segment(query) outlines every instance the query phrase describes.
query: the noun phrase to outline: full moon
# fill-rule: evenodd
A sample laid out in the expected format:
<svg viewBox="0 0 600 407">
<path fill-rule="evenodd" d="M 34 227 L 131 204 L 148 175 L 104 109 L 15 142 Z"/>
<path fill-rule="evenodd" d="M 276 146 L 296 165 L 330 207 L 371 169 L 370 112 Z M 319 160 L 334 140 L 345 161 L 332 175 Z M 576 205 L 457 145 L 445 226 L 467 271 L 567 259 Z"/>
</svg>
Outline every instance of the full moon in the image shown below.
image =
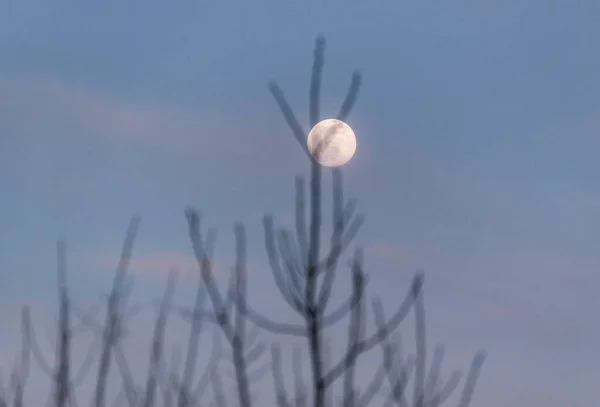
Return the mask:
<svg viewBox="0 0 600 407">
<path fill-rule="evenodd" d="M 320 164 L 327 167 L 337 167 L 345 164 L 354 156 L 356 149 L 356 137 L 351 127 L 343 121 L 335 119 L 325 119 L 316 124 L 311 130 L 308 135 L 307 144 L 308 149 L 312 157 Z"/>
</svg>

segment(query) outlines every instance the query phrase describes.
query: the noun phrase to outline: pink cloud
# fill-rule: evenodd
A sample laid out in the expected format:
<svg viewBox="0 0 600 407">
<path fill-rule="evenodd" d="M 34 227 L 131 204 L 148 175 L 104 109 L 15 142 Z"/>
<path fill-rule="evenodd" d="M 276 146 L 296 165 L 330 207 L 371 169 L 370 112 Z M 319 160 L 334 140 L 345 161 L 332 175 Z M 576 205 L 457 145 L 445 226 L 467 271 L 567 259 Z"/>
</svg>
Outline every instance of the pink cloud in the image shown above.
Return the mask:
<svg viewBox="0 0 600 407">
<path fill-rule="evenodd" d="M 146 104 L 129 102 L 97 91 L 70 84 L 49 76 L 12 75 L 14 76 L 0 76 L 0 117 L 11 134 L 28 137 L 90 137 L 102 139 L 121 148 L 146 146 L 163 152 L 187 155 L 202 159 L 230 159 L 234 163 L 266 163 L 270 166 L 289 163 L 293 153 L 301 163 L 302 156 L 295 151 L 296 147 L 290 138 L 282 137 L 266 127 L 259 117 L 236 114 L 220 109 L 205 107 L 201 110 L 165 104 Z M 276 156 L 268 151 L 280 151 Z"/>
<path fill-rule="evenodd" d="M 365 252 L 367 259 L 373 259 L 374 261 L 389 265 L 412 268 L 413 269 L 422 268 L 426 269 L 433 266 L 437 266 L 440 262 L 441 251 L 439 247 L 432 245 L 425 246 L 407 243 L 408 242 L 373 242 L 365 245 Z"/>
<path fill-rule="evenodd" d="M 140 276 L 149 277 L 157 277 L 162 281 L 168 272 L 174 269 L 178 270 L 181 276 L 195 276 L 198 270 L 198 265 L 193 255 L 181 251 L 173 250 L 159 250 L 152 252 L 144 252 L 137 250 L 133 255 L 128 269 L 130 273 Z M 92 250 L 86 252 L 80 256 L 79 261 L 89 266 L 109 269 L 113 269 L 117 266 L 119 259 L 119 253 Z M 213 263 L 213 270 L 216 274 L 222 271 L 222 267 L 217 264 Z"/>
</svg>

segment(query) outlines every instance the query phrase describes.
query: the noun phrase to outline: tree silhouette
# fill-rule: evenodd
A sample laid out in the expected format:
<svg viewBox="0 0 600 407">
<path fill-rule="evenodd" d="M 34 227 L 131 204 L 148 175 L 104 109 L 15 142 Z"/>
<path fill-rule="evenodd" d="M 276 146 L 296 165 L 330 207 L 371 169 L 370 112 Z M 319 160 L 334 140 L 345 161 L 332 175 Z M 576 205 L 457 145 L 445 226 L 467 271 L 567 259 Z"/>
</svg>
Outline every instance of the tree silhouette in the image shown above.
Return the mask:
<svg viewBox="0 0 600 407">
<path fill-rule="evenodd" d="M 411 307 L 416 306 L 417 324 L 417 351 L 413 407 L 439 405 L 452 391 L 457 383 L 456 374 L 443 391 L 438 391 L 439 351 L 436 355 L 426 388 L 424 383 L 426 354 L 424 316 L 422 297 L 423 273 L 417 272 L 408 291 L 391 317 L 386 320 L 379 302 L 374 303 L 377 319 L 377 331 L 367 336 L 365 330 L 365 296 L 366 276 L 363 269 L 362 248 L 355 249 L 351 266 L 352 286 L 347 300 L 330 310 L 330 297 L 340 259 L 349 247 L 364 221 L 364 217 L 356 214 L 356 200 L 345 201 L 343 193 L 342 169 L 332 168 L 332 214 L 333 230 L 327 252 L 321 256 L 323 215 L 322 206 L 322 188 L 323 168 L 307 149 L 305 139 L 307 134 L 298 121 L 276 82 L 270 82 L 269 88 L 295 138 L 310 161 L 309 209 L 307 222 L 306 186 L 303 177 L 296 177 L 295 230 L 276 229 L 272 215 L 266 215 L 263 220 L 265 243 L 270 269 L 282 298 L 301 319 L 301 325 L 274 321 L 256 311 L 247 303 L 245 263 L 245 236 L 243 224 L 236 224 L 236 264 L 235 285 L 236 323 L 243 327 L 241 314 L 258 326 L 272 333 L 306 338 L 310 357 L 312 376 L 313 407 L 325 407 L 328 392 L 335 381 L 343 377 L 343 390 L 342 404 L 346 407 L 367 405 L 377 392 L 386 374 L 395 387 L 391 400 L 398 402 L 405 386 L 400 386 L 387 360 L 394 348 L 388 342 L 388 338 L 408 315 Z M 203 253 L 198 210 L 188 209 L 186 213 L 191 241 L 205 281 L 216 318 L 233 345 L 236 335 L 227 333 L 230 329 L 228 315 L 211 273 L 207 256 Z M 320 122 L 320 92 L 324 58 L 325 39 L 320 35 L 316 41 L 309 96 L 309 123 L 311 127 Z M 342 358 L 327 369 L 324 363 L 326 353 L 324 347 L 325 329 L 337 324 L 346 317 L 349 319 L 347 349 Z M 355 385 L 355 366 L 360 356 L 374 348 L 381 343 L 384 351 L 384 362 L 364 392 L 359 393 Z M 281 355 L 279 345 L 275 343 L 271 348 L 273 377 L 275 384 L 277 402 L 281 407 L 290 405 L 282 380 Z M 349 89 L 337 118 L 343 121 L 347 118 L 356 100 L 361 83 L 361 74 L 354 71 Z M 460 403 L 460 407 L 468 405 L 484 354 L 479 353 L 476 357 Z M 239 405 L 249 406 L 247 382 L 238 379 Z M 306 396 L 302 382 L 297 378 L 296 401 L 303 404 Z M 245 370 L 244 361 L 238 359 L 240 369 Z M 295 364 L 299 365 L 299 358 L 295 356 Z M 296 368 L 297 377 L 301 369 Z"/>
<path fill-rule="evenodd" d="M 163 299 L 157 304 L 155 323 L 149 350 L 149 367 L 145 379 L 137 380 L 132 374 L 122 343 L 128 321 L 137 311 L 127 305 L 132 283 L 127 272 L 140 219 L 134 216 L 130 222 L 110 294 L 98 304 L 83 312 L 71 302 L 68 291 L 65 241 L 61 240 L 57 244 L 59 313 L 57 323 L 54 368 L 39 349 L 28 306 L 22 312 L 22 351 L 11 372 L 9 389 L 0 381 L 0 407 L 23 406 L 31 356 L 53 382 L 47 405 L 77 407 L 76 389 L 91 370 L 97 355 L 97 375 L 91 405 L 101 407 L 107 406 L 107 379 L 113 365 L 117 366 L 123 386 L 112 406 L 157 407 L 159 390 L 164 407 L 206 406 L 200 399 L 208 388 L 212 387 L 212 406 L 225 407 L 230 402 L 220 371 L 220 362 L 225 358 L 221 343 L 222 337 L 231 350 L 229 359 L 236 385 L 237 405 L 247 407 L 254 405 L 257 395 L 252 386 L 271 370 L 277 404 L 281 407 L 360 407 L 375 404 L 377 396 L 383 395 L 385 407 L 437 407 L 446 402 L 460 382 L 460 372 L 454 371 L 445 383 L 440 376 L 444 353 L 442 346 L 436 347 L 428 366 L 423 282 L 425 274 L 417 271 L 405 293 L 399 294 L 397 309 L 387 318 L 378 298 L 371 300 L 376 330 L 367 333 L 367 275 L 364 270 L 362 247 L 349 250 L 365 218 L 357 212 L 357 201 L 344 198 L 342 168 L 331 168 L 332 211 L 329 244 L 324 250 L 323 179 L 327 174 L 308 150 L 305 141 L 307 134 L 295 116 L 278 84 L 272 81 L 268 87 L 294 136 L 310 163 L 309 186 L 301 175 L 295 178 L 295 226 L 293 230 L 275 226 L 272 214 L 263 217 L 264 243 L 270 270 L 282 300 L 298 315 L 298 323 L 275 321 L 255 310 L 248 302 L 246 235 L 244 224 L 235 223 L 235 266 L 225 293 L 220 292 L 213 273 L 212 260 L 215 231 L 202 232 L 200 211 L 190 208 L 185 211 L 191 245 L 199 270 L 195 301 L 191 308 L 172 306 L 177 272 L 169 272 Z M 307 386 L 302 367 L 302 348 L 295 348 L 292 357 L 294 396 L 290 397 L 285 386 L 281 347 L 276 341 L 271 344 L 270 361 L 263 360 L 269 345 L 258 337 L 260 329 L 277 335 L 303 338 L 309 355 L 311 373 Z M 309 95 L 309 124 L 311 128 L 320 121 L 320 93 L 326 40 L 320 35 L 316 41 Z M 189 323 L 190 330 L 182 369 L 179 348 L 174 349 L 170 361 L 165 359 L 164 336 L 173 307 L 176 314 Z M 351 285 L 346 299 L 336 306 L 332 305 L 331 293 L 343 255 L 350 255 Z M 361 387 L 356 384 L 356 367 L 359 360 L 379 346 L 381 350 L 381 363 L 370 381 Z M 478 351 L 473 360 L 458 401 L 458 407 L 469 407 L 485 354 Z M 96 335 L 75 375 L 71 353 L 72 339 L 82 329 L 90 329 Z M 347 321 L 347 342 L 342 356 L 334 362 L 326 330 Z M 207 323 L 214 326 L 210 361 L 197 379 L 200 333 Z M 403 355 L 398 329 L 410 314 L 414 315 L 416 351 L 414 355 Z M 348 91 L 336 118 L 346 120 L 355 103 L 361 83 L 361 74 L 354 71 Z M 106 311 L 104 323 L 98 322 L 95 317 L 102 305 Z M 343 392 L 336 398 L 332 387 L 340 381 Z M 412 391 L 407 391 L 410 379 L 414 381 Z M 73 315 L 79 320 L 79 325 L 72 324 Z M 312 153 L 318 156 L 323 145 Z"/>
</svg>

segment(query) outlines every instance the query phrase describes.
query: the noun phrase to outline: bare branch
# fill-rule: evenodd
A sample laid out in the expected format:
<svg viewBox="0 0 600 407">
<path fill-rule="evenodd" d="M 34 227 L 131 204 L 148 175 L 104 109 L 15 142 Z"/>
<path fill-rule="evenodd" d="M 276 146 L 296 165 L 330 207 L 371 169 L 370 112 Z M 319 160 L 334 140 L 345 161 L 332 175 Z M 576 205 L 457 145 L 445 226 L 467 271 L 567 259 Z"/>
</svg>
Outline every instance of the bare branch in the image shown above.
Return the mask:
<svg viewBox="0 0 600 407">
<path fill-rule="evenodd" d="M 167 325 L 168 311 L 171 305 L 174 291 L 177 274 L 176 270 L 171 270 L 168 278 L 166 287 L 156 320 L 154 330 L 151 348 L 148 376 L 146 382 L 144 399 L 142 407 L 153 407 L 156 395 L 157 377 L 159 366 L 163 351 L 164 335 Z"/>
<path fill-rule="evenodd" d="M 288 398 L 283 379 L 283 373 L 281 363 L 281 350 L 278 344 L 273 344 L 271 347 L 271 357 L 272 367 L 271 367 L 275 389 L 276 400 L 279 407 L 291 407 L 289 403 Z"/>
<path fill-rule="evenodd" d="M 135 216 L 131 219 L 123 246 L 120 258 L 109 299 L 106 321 L 103 337 L 103 342 L 94 396 L 95 407 L 105 407 L 105 394 L 112 350 L 115 340 L 115 329 L 118 323 L 118 306 L 122 288 L 131 257 L 133 246 L 139 225 L 140 221 L 139 217 Z"/>
<path fill-rule="evenodd" d="M 357 97 L 362 81 L 362 74 L 358 71 L 354 71 L 352 75 L 351 82 L 348 92 L 337 117 L 340 120 L 345 121 L 349 115 L 356 101 Z"/>
<path fill-rule="evenodd" d="M 213 393 L 216 407 L 227 407 L 227 401 L 220 376 L 218 371 L 218 367 L 214 365 L 213 369 L 214 369 L 211 375 L 211 381 L 213 389 Z"/>
<path fill-rule="evenodd" d="M 478 378 L 480 374 L 481 367 L 484 361 L 486 356 L 483 351 L 479 351 L 475 356 L 471 364 L 469 373 L 467 377 L 463 391 L 459 402 L 457 407 L 468 407 L 470 404 Z"/>
<path fill-rule="evenodd" d="M 197 357 L 199 346 L 200 336 L 202 328 L 202 319 L 198 318 L 193 318 L 190 323 L 190 331 L 189 335 L 183 375 L 178 401 L 178 407 L 184 407 L 190 402 L 187 397 L 193 380 L 195 375 L 195 369 L 197 361 Z M 193 313 L 197 314 L 202 310 L 205 300 L 205 292 L 202 285 L 202 280 L 200 280 L 197 287 Z"/>
<path fill-rule="evenodd" d="M 293 359 L 294 381 L 294 389 L 295 393 L 294 402 L 294 407 L 306 407 L 308 399 L 306 386 L 302 379 L 303 374 L 302 361 L 302 357 L 300 348 L 295 347 L 293 351 Z"/>
<path fill-rule="evenodd" d="M 359 354 L 369 351 L 379 343 L 388 335 L 395 330 L 408 314 L 413 303 L 414 295 L 420 291 L 422 286 L 423 278 L 422 274 L 417 274 L 413 279 L 409 293 L 404 299 L 400 306 L 387 323 L 386 325 L 378 329 L 376 333 L 368 337 L 364 340 L 355 345 L 355 351 Z M 324 377 L 325 383 L 329 384 L 336 380 L 344 371 L 346 360 L 352 356 L 347 354 L 346 357 L 331 369 Z"/>
<path fill-rule="evenodd" d="M 66 245 L 63 240 L 59 240 L 57 244 L 58 272 L 59 308 L 59 327 L 60 331 L 57 352 L 58 357 L 55 378 L 55 405 L 58 407 L 64 407 L 67 403 L 71 386 L 70 371 L 70 354 L 71 348 L 70 319 L 69 300 L 67 284 L 66 255 Z"/>
</svg>

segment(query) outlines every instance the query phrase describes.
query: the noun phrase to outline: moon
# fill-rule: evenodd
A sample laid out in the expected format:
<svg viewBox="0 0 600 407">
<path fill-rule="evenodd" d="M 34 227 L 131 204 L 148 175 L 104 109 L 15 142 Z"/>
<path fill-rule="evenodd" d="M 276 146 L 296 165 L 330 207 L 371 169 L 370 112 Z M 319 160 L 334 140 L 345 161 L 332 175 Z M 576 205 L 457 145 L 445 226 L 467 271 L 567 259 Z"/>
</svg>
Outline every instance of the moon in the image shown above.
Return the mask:
<svg viewBox="0 0 600 407">
<path fill-rule="evenodd" d="M 327 167 L 338 167 L 347 163 L 354 155 L 356 151 L 356 137 L 351 127 L 346 123 L 340 120 L 334 119 L 325 119 L 316 124 L 308 134 L 307 143 L 308 150 L 313 158 L 321 165 Z"/>
</svg>

